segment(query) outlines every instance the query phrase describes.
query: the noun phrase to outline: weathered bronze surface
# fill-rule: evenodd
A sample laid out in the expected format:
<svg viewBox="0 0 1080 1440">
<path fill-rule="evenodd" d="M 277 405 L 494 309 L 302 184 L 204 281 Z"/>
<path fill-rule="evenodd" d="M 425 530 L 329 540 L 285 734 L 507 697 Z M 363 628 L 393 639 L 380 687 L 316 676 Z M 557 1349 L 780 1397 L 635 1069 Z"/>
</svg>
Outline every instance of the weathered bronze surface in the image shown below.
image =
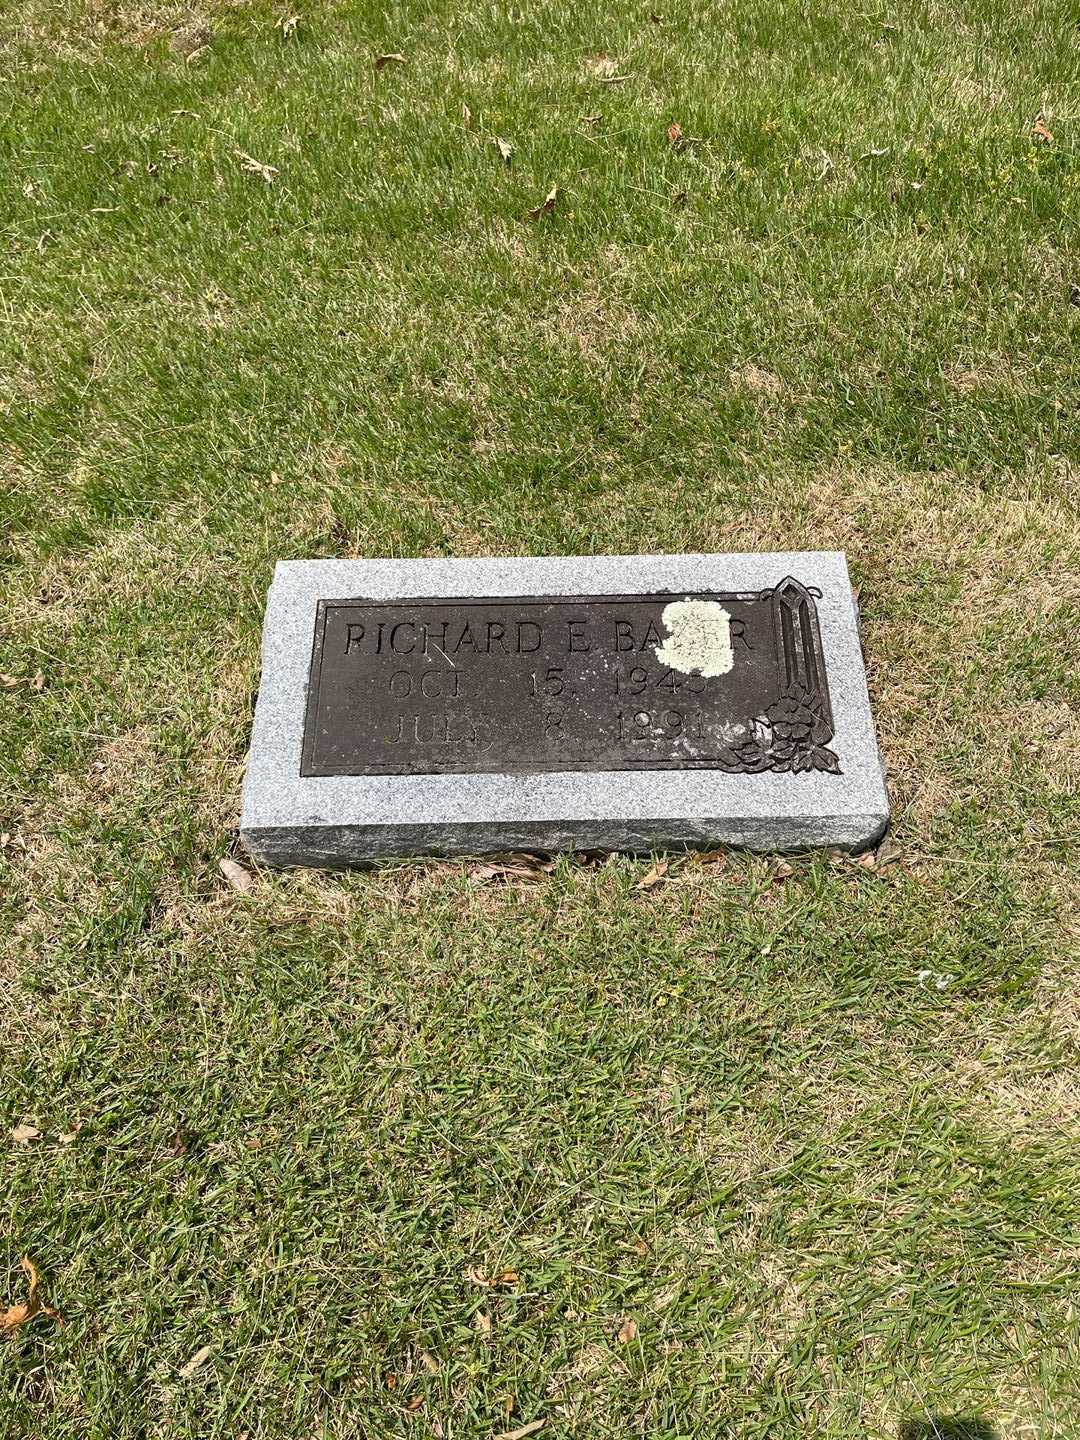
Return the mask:
<svg viewBox="0 0 1080 1440">
<path fill-rule="evenodd" d="M 304 776 L 709 768 L 735 773 L 839 771 L 839 759 L 829 747 L 833 725 L 813 593 L 791 578 L 766 591 L 502 599 L 322 600 L 316 618 L 301 771 Z M 723 609 L 722 629 L 728 637 L 725 674 L 687 663 L 685 645 L 674 665 L 657 654 L 674 654 L 664 612 L 670 605 L 688 601 L 714 602 Z"/>
</svg>

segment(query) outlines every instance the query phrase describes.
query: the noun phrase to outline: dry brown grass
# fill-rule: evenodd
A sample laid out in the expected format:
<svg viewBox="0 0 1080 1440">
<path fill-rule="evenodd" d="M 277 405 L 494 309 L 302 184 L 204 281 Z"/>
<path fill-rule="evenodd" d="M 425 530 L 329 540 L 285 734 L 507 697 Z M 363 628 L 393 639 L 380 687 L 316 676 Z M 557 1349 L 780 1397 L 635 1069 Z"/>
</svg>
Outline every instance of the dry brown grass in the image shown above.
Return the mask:
<svg viewBox="0 0 1080 1440">
<path fill-rule="evenodd" d="M 592 366 L 617 357 L 619 347 L 638 336 L 641 321 L 634 310 L 615 295 L 596 285 L 560 300 L 553 314 L 544 320 L 543 329 L 548 343 L 559 345 L 570 343 L 576 346 L 586 364 Z"/>
<path fill-rule="evenodd" d="M 752 393 L 773 399 L 781 397 L 785 392 L 784 382 L 772 372 L 753 363 L 748 363 L 731 371 L 729 375 L 730 382 L 735 388 L 744 389 Z"/>
</svg>

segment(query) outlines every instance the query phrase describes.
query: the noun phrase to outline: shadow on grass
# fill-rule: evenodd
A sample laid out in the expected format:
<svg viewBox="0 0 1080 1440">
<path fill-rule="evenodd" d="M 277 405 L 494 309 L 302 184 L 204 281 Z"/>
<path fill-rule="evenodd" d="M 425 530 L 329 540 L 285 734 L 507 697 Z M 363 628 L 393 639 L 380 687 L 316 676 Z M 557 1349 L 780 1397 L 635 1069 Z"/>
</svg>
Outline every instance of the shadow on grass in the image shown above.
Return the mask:
<svg viewBox="0 0 1080 1440">
<path fill-rule="evenodd" d="M 996 1426 L 981 1417 L 959 1416 L 944 1417 L 932 1415 L 925 1419 L 902 1421 L 898 1434 L 898 1440 L 1001 1440 L 1000 1432 Z"/>
</svg>

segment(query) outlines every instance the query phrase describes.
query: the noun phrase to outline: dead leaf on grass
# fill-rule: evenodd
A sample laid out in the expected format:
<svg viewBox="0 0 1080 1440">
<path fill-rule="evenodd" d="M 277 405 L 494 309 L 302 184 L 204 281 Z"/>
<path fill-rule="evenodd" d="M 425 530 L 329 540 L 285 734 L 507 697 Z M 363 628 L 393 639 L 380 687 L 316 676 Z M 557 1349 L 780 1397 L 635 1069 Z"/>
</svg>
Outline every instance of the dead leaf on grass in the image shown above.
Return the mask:
<svg viewBox="0 0 1080 1440">
<path fill-rule="evenodd" d="M 391 52 L 382 54 L 376 57 L 373 63 L 376 72 L 381 72 L 387 65 L 394 64 L 406 64 L 406 58 L 404 54 L 397 52 Z"/>
<path fill-rule="evenodd" d="M 25 1145 L 42 1136 L 40 1130 L 32 1124 L 22 1123 L 13 1128 L 11 1132 L 11 1139 L 18 1144 Z"/>
<path fill-rule="evenodd" d="M 203 1365 L 213 1352 L 213 1344 L 207 1344 L 200 1348 L 179 1371 L 180 1377 L 186 1379 L 194 1375 L 199 1368 Z"/>
<path fill-rule="evenodd" d="M 524 1437 L 534 1434 L 546 1425 L 546 1419 L 537 1419 L 511 1431 L 502 1432 L 494 1437 L 494 1440 L 524 1440 Z"/>
<path fill-rule="evenodd" d="M 513 147 L 504 137 L 494 136 L 493 142 L 504 164 L 508 167 L 512 165 Z"/>
<path fill-rule="evenodd" d="M 468 128 L 471 124 L 472 118 L 472 113 L 468 104 L 463 102 L 461 107 L 462 111 L 462 120 L 464 127 Z"/>
<path fill-rule="evenodd" d="M 647 890 L 653 888 L 662 881 L 668 873 L 670 862 L 666 860 L 660 860 L 637 882 L 635 888 L 639 890 Z"/>
<path fill-rule="evenodd" d="M 720 868 L 726 865 L 728 857 L 727 851 L 720 849 L 701 852 L 692 852 L 694 857 L 700 865 Z"/>
<path fill-rule="evenodd" d="M 481 1335 L 485 1337 L 490 1337 L 492 1333 L 492 1321 L 491 1317 L 488 1313 L 481 1311 L 477 1311 L 474 1318 L 475 1327 Z"/>
<path fill-rule="evenodd" d="M 243 866 L 230 859 L 224 858 L 219 861 L 219 868 L 222 874 L 231 887 L 242 893 L 250 891 L 254 885 L 254 877 Z"/>
<path fill-rule="evenodd" d="M 619 1343 L 624 1344 L 632 1342 L 637 1338 L 638 1332 L 638 1327 L 636 1321 L 630 1317 L 626 1317 L 623 1321 L 617 1334 L 617 1339 Z"/>
<path fill-rule="evenodd" d="M 1052 143 L 1054 139 L 1053 134 L 1046 125 L 1041 117 L 1037 119 L 1032 128 L 1032 132 L 1035 138 L 1045 143 Z"/>
<path fill-rule="evenodd" d="M 518 1272 L 511 1270 L 506 1270 L 489 1277 L 482 1272 L 476 1267 L 469 1267 L 467 1274 L 469 1279 L 475 1284 L 487 1288 L 513 1287 L 518 1283 L 520 1278 Z"/>
<path fill-rule="evenodd" d="M 41 1312 L 63 1325 L 63 1318 L 57 1310 L 41 1301 L 39 1293 L 40 1279 L 38 1270 L 28 1257 L 24 1257 L 20 1263 L 22 1268 L 30 1277 L 29 1289 L 26 1301 L 9 1307 L 0 1315 L 0 1331 L 9 1334 Z"/>
<path fill-rule="evenodd" d="M 554 862 L 524 853 L 511 855 L 474 866 L 470 873 L 473 884 L 482 884 L 500 880 L 507 882 L 535 883 L 554 869 Z"/>
<path fill-rule="evenodd" d="M 268 184 L 273 184 L 273 179 L 279 172 L 277 168 L 259 161 L 246 153 L 238 150 L 236 154 L 241 164 L 241 168 L 244 172 L 259 176 Z"/>
<path fill-rule="evenodd" d="M 770 877 L 774 880 L 784 880 L 790 877 L 794 874 L 794 867 L 789 863 L 782 859 L 777 859 L 772 862 L 770 866 Z"/>
<path fill-rule="evenodd" d="M 423 1406 L 425 1399 L 424 1395 L 417 1395 L 410 1400 L 405 1407 L 405 1414 L 413 1414 Z"/>
<path fill-rule="evenodd" d="M 558 192 L 558 185 L 553 185 L 542 204 L 530 210 L 527 215 L 530 220 L 537 221 L 543 216 L 549 214 L 555 209 Z"/>
<path fill-rule="evenodd" d="M 421 1362 L 428 1373 L 433 1374 L 439 1373 L 440 1368 L 440 1361 L 428 1351 L 422 1351 L 420 1355 Z"/>
<path fill-rule="evenodd" d="M 471 878 L 474 884 L 484 884 L 493 882 L 497 880 L 507 880 L 514 877 L 523 878 L 525 876 L 510 866 L 482 864 L 475 867 L 471 873 Z"/>
<path fill-rule="evenodd" d="M 25 685 L 35 692 L 40 693 L 45 690 L 47 682 L 44 674 L 39 668 L 32 677 L 18 676 L 7 674 L 0 674 L 0 689 L 7 690 L 13 690 Z"/>
</svg>

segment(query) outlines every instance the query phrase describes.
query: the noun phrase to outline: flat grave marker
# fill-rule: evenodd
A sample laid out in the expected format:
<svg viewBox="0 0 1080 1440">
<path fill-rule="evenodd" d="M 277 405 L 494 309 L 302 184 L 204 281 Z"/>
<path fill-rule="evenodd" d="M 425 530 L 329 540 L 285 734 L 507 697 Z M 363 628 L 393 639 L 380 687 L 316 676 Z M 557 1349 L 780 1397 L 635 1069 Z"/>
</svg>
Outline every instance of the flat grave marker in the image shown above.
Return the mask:
<svg viewBox="0 0 1080 1440">
<path fill-rule="evenodd" d="M 244 795 L 241 835 L 251 854 L 268 864 L 341 866 L 393 855 L 481 853 L 496 850 L 699 848 L 724 843 L 781 851 L 833 844 L 854 850 L 875 842 L 887 824 L 888 802 L 869 709 L 852 591 L 843 555 L 834 551 L 777 554 L 454 560 L 282 561 L 268 598 L 263 647 L 263 671 Z"/>
</svg>

